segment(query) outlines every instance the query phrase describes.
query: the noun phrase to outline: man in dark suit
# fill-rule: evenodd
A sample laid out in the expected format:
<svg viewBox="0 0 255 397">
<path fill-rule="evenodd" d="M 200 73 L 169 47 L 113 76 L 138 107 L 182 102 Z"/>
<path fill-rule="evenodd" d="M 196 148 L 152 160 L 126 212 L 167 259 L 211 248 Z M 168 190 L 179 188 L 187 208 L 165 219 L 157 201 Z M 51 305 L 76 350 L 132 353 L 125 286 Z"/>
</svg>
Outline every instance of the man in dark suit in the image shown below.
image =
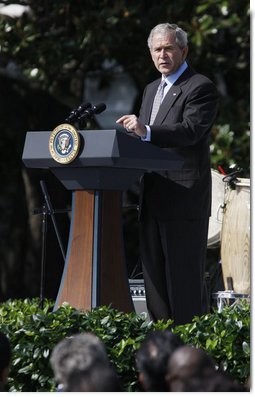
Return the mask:
<svg viewBox="0 0 255 397">
<path fill-rule="evenodd" d="M 195 315 L 202 315 L 208 311 L 204 272 L 206 258 L 208 225 L 211 208 L 210 132 L 217 113 L 218 99 L 216 88 L 208 78 L 192 70 L 186 61 L 188 51 L 187 34 L 175 24 L 164 23 L 153 28 L 148 39 L 148 44 L 154 65 L 161 74 L 161 78 L 151 83 L 145 88 L 139 118 L 135 115 L 125 115 L 116 121 L 146 144 L 152 144 L 179 154 L 184 161 L 183 170 L 146 173 L 141 183 L 140 212 L 140 244 L 147 303 L 148 310 L 153 321 L 172 318 L 175 325 L 190 322 Z"/>
</svg>

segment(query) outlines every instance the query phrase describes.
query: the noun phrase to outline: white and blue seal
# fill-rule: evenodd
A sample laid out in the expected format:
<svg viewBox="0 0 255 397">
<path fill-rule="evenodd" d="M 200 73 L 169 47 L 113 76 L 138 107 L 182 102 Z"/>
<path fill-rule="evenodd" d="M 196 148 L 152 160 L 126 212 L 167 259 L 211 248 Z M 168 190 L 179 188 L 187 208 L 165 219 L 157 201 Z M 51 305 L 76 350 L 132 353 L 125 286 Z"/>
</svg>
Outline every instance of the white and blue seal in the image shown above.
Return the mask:
<svg viewBox="0 0 255 397">
<path fill-rule="evenodd" d="M 50 136 L 49 143 L 49 150 L 54 160 L 62 164 L 67 164 L 73 161 L 76 157 L 78 153 L 80 146 L 80 137 L 77 131 L 72 125 L 68 124 L 61 124 L 55 128 L 52 132 Z"/>
</svg>

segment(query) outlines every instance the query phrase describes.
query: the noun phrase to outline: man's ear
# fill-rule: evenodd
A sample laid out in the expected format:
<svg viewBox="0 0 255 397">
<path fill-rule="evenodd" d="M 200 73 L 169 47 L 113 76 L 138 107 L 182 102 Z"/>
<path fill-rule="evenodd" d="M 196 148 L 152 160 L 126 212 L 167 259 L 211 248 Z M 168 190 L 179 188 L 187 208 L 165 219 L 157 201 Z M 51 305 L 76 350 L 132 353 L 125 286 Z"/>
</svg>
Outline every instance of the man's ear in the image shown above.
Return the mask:
<svg viewBox="0 0 255 397">
<path fill-rule="evenodd" d="M 187 57 L 189 48 L 188 47 L 187 45 L 186 47 L 184 47 L 182 51 L 184 52 L 182 52 L 183 60 L 184 62 Z"/>
</svg>

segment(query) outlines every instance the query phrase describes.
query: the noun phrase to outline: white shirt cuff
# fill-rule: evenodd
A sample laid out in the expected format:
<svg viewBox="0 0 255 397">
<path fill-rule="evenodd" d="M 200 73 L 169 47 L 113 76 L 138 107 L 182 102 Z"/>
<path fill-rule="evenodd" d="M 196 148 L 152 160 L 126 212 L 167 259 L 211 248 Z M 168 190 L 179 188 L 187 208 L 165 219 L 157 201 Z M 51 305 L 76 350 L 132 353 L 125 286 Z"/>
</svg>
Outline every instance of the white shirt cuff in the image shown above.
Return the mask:
<svg viewBox="0 0 255 397">
<path fill-rule="evenodd" d="M 146 129 L 147 133 L 146 131 L 146 135 L 145 137 L 141 137 L 141 140 L 144 141 L 151 141 L 151 131 L 150 126 L 146 125 L 145 124 Z"/>
</svg>

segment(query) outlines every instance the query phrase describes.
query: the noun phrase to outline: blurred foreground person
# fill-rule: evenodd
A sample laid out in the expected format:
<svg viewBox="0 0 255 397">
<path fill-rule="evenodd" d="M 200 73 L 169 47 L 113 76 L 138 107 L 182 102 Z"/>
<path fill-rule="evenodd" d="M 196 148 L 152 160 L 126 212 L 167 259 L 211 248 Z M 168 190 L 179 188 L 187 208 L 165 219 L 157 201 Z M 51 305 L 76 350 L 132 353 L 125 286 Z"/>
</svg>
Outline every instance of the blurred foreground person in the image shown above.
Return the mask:
<svg viewBox="0 0 255 397">
<path fill-rule="evenodd" d="M 120 384 L 117 374 L 111 366 L 106 366 L 97 362 L 89 368 L 81 371 L 82 370 L 73 371 L 71 376 L 69 377 L 68 384 L 65 390 L 67 392 L 119 392 L 123 391 Z"/>
<path fill-rule="evenodd" d="M 89 392 L 120 391 L 120 388 L 117 376 L 110 364 L 104 345 L 98 337 L 91 333 L 81 333 L 64 339 L 57 344 L 53 350 L 50 360 L 53 370 L 55 379 L 58 385 L 58 390 L 61 391 L 73 391 L 71 392 L 85 391 Z"/>
<path fill-rule="evenodd" d="M 246 391 L 243 386 L 234 381 L 230 376 L 220 371 L 217 371 L 214 361 L 206 352 L 201 349 L 189 346 L 185 346 L 177 349 L 169 359 L 166 379 L 168 386 L 168 391 L 173 392 L 215 392 Z"/>
<path fill-rule="evenodd" d="M 187 391 L 195 391 L 216 392 L 245 392 L 249 391 L 245 388 L 245 386 L 239 383 L 228 374 L 222 371 L 216 371 L 216 372 L 205 378 L 200 386 L 200 390 L 197 388 L 192 387 L 194 388 L 191 390 L 184 390 Z"/>
<path fill-rule="evenodd" d="M 206 352 L 201 349 L 190 346 L 184 346 L 177 349 L 170 358 L 168 362 L 166 380 L 168 384 L 168 390 L 176 392 L 182 392 L 184 387 L 185 382 L 190 379 L 197 378 L 201 378 L 216 371 L 215 364 L 211 357 L 206 354 Z"/>
<path fill-rule="evenodd" d="M 0 392 L 3 392 L 8 378 L 10 364 L 11 358 L 11 348 L 9 340 L 5 334 L 0 331 Z"/>
<path fill-rule="evenodd" d="M 167 365 L 169 358 L 177 348 L 184 344 L 178 336 L 167 330 L 163 331 L 158 330 L 149 333 L 141 344 L 136 356 L 136 363 L 139 374 L 139 381 L 143 389 L 148 392 L 161 391 L 167 391 L 167 385 L 165 381 L 165 377 L 167 369 Z"/>
</svg>

